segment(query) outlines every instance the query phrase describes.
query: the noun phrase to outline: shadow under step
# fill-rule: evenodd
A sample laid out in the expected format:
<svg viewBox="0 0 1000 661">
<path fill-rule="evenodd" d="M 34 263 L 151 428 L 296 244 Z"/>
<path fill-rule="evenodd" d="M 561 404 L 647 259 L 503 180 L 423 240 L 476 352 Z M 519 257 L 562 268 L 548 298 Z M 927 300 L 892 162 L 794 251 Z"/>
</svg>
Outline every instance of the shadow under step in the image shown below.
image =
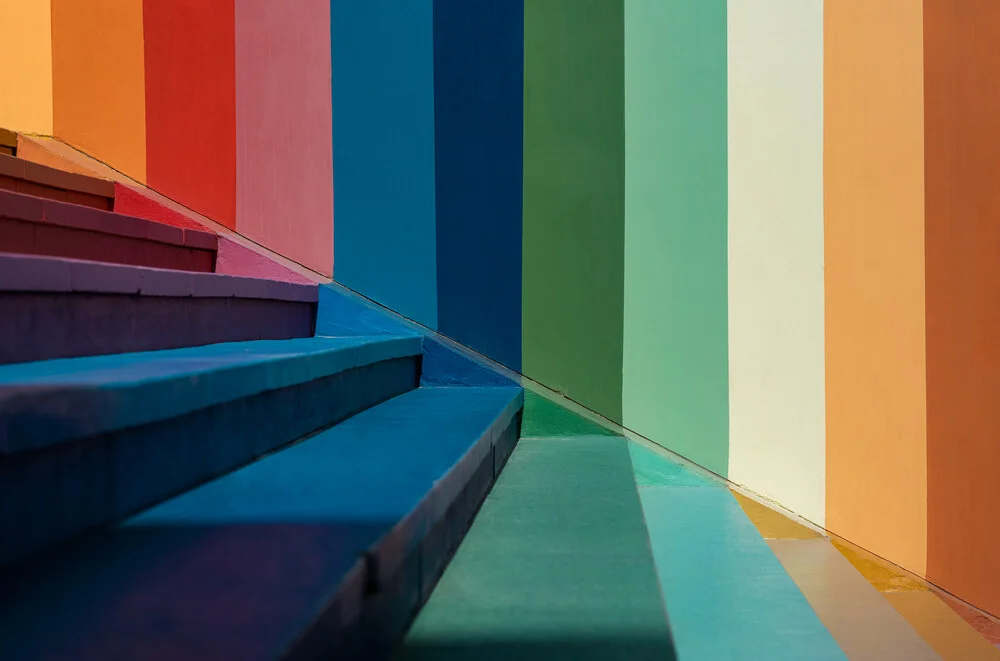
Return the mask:
<svg viewBox="0 0 1000 661">
<path fill-rule="evenodd" d="M 313 659 L 377 659 L 391 649 L 439 576 L 517 441 L 523 397 L 518 387 L 421 388 L 376 406 L 312 437 L 157 506 L 113 528 L 94 533 L 9 574 L 0 597 L 0 648 L 20 661 L 58 658 L 142 661 L 146 659 L 218 660 Z"/>
</svg>

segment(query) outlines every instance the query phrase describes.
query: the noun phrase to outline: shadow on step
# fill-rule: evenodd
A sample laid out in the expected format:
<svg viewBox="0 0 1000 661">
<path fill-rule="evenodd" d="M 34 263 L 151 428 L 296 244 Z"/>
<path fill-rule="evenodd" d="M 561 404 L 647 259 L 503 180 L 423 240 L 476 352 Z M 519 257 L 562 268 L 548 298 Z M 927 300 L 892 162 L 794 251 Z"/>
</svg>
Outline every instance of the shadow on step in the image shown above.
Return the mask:
<svg viewBox="0 0 1000 661">
<path fill-rule="evenodd" d="M 144 525 L 140 520 L 83 539 L 69 551 L 49 555 L 0 579 L 0 646 L 11 659 L 75 659 L 79 661 L 129 659 L 276 659 L 317 616 L 327 620 L 324 631 L 333 638 L 360 614 L 350 610 L 365 588 L 365 573 L 358 552 L 369 547 L 392 526 L 390 522 L 344 521 L 223 523 L 200 525 Z"/>
</svg>

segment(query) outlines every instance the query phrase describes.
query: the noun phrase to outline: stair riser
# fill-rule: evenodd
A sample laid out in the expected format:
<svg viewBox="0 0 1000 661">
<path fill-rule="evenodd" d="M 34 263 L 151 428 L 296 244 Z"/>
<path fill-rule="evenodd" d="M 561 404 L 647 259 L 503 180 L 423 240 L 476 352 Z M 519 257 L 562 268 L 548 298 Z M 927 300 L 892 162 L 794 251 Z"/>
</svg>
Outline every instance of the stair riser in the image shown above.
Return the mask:
<svg viewBox="0 0 1000 661">
<path fill-rule="evenodd" d="M 213 343 L 267 339 L 288 339 L 312 336 L 315 323 L 316 307 L 315 303 L 258 299 L 169 297 L 50 292 L 0 292 L 0 364 L 200 346 Z"/>
<path fill-rule="evenodd" d="M 0 252 L 58 257 L 197 272 L 214 272 L 215 251 L 162 243 L 145 239 L 110 234 L 56 225 L 50 225 L 0 217 Z"/>
<path fill-rule="evenodd" d="M 419 381 L 419 359 L 413 356 L 378 362 L 284 389 L 269 391 L 164 421 L 59 445 L 48 449 L 14 455 L 0 461 L 0 566 L 12 564 L 35 552 L 93 528 L 112 523 L 242 465 L 284 445 L 343 420 L 381 402 L 414 389 Z"/>
</svg>

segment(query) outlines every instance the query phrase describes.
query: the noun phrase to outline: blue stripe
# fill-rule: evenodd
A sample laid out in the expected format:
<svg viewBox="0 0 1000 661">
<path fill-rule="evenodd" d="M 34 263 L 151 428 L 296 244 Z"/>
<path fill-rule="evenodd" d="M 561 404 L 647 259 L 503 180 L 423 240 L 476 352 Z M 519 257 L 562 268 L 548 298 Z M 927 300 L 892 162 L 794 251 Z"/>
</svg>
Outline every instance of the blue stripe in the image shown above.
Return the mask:
<svg viewBox="0 0 1000 661">
<path fill-rule="evenodd" d="M 332 84 L 334 179 L 334 275 L 337 280 L 412 319 L 436 329 L 437 321 L 437 291 L 434 169 L 433 21 L 431 0 L 331 0 Z"/>
<path fill-rule="evenodd" d="M 523 0 L 437 0 L 434 5 L 434 51 L 438 307 L 439 331 L 514 369 L 521 369 L 522 132 L 523 120 Z"/>
</svg>

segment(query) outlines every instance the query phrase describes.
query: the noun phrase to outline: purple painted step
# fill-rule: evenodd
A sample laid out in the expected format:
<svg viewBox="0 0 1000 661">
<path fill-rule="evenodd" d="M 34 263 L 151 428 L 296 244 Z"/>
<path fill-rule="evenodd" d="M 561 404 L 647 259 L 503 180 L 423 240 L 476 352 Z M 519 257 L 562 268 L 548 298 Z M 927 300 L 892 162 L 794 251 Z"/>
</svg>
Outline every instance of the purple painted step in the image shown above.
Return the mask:
<svg viewBox="0 0 1000 661">
<path fill-rule="evenodd" d="M 213 233 L 177 227 L 80 205 L 0 190 L 0 252 L 61 257 L 112 263 L 200 272 L 214 272 L 217 249 L 217 236 Z"/>
<path fill-rule="evenodd" d="M 314 331 L 318 293 L 316 286 L 208 273 L 196 273 L 57 258 L 0 254 L 0 364 L 199 346 L 222 342 L 311 337 Z"/>
</svg>

